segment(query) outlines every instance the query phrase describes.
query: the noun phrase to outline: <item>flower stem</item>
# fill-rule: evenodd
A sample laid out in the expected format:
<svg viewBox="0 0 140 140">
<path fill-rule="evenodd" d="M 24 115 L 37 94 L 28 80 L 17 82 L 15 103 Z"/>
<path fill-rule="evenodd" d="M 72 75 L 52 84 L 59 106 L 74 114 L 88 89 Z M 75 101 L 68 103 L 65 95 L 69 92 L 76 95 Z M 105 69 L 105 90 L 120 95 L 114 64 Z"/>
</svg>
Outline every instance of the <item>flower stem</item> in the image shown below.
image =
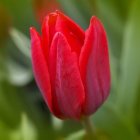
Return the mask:
<svg viewBox="0 0 140 140">
<path fill-rule="evenodd" d="M 82 122 L 86 131 L 88 139 L 89 140 L 97 140 L 96 133 L 95 129 L 91 120 L 89 117 L 84 117 L 86 118 L 82 119 Z"/>
</svg>

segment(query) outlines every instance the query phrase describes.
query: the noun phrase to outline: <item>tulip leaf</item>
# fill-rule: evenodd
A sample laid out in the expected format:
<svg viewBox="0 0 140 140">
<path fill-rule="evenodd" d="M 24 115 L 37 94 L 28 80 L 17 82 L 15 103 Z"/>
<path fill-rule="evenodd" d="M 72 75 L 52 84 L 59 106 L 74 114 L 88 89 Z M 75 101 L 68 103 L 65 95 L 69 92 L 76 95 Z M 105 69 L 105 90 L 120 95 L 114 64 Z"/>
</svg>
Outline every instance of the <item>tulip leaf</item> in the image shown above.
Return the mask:
<svg viewBox="0 0 140 140">
<path fill-rule="evenodd" d="M 14 85 L 21 86 L 25 85 L 30 82 L 32 78 L 33 78 L 31 69 L 24 66 L 21 66 L 23 65 L 17 63 L 12 60 L 8 60 L 10 61 L 7 61 L 8 75 L 9 73 L 8 78 L 9 82 Z"/>
<path fill-rule="evenodd" d="M 126 118 L 124 118 L 119 110 L 118 111 L 114 103 L 105 103 L 105 105 L 98 111 L 96 113 L 93 117 L 93 122 L 94 122 L 97 133 L 97 136 L 102 140 L 102 139 L 115 140 L 123 139 L 123 140 L 127 139 L 128 140 L 132 140 L 137 138 L 138 134 L 135 128 L 134 129 L 134 125 L 127 122 Z"/>
<path fill-rule="evenodd" d="M 11 30 L 9 32 L 12 40 L 15 44 L 16 47 L 17 45 L 17 49 L 14 49 L 14 51 L 11 50 L 11 53 L 8 55 L 10 56 L 8 60 L 7 61 L 7 67 L 9 74 L 8 78 L 10 83 L 14 84 L 15 85 L 21 86 L 25 85 L 31 81 L 32 77 L 31 65 L 30 60 L 30 40 L 22 33 L 16 29 L 15 28 L 11 28 Z M 13 52 L 13 56 L 11 56 L 12 54 Z M 21 55 L 16 55 L 18 54 L 20 54 Z M 17 57 L 16 59 L 14 58 Z M 16 51 L 16 54 L 15 53 Z M 22 62 L 19 62 L 20 61 Z"/>
<path fill-rule="evenodd" d="M 30 140 L 28 139 L 32 140 L 36 140 L 37 138 L 37 132 L 34 125 L 32 123 L 28 118 L 26 115 L 27 114 L 22 114 L 21 127 L 21 135 L 23 139 L 24 140 Z"/>
<path fill-rule="evenodd" d="M 135 115 L 139 113 L 139 112 L 136 111 L 137 105 L 138 104 L 140 95 L 139 96 L 140 84 L 140 17 L 140 10 L 139 5 L 140 7 L 140 2 L 139 0 L 135 0 L 131 10 L 130 15 L 128 19 L 127 24 L 124 35 L 124 42 L 121 61 L 121 67 L 120 84 L 118 92 L 119 96 L 118 102 L 119 110 L 120 108 L 122 112 L 125 116 L 130 122 L 130 120 L 134 122 L 135 120 Z"/>
<path fill-rule="evenodd" d="M 12 129 L 7 125 L 6 125 L 2 122 L 0 120 L 0 139 L 3 140 L 30 140 L 28 139 L 33 140 L 37 140 L 37 132 L 35 127 L 30 121 L 26 115 L 27 114 L 22 114 L 22 116 L 21 123 L 20 123 L 18 128 L 14 129 Z"/>
<path fill-rule="evenodd" d="M 33 125 L 26 115 L 26 114 L 23 113 L 22 116 L 20 127 L 16 130 L 12 131 L 10 136 L 11 140 L 30 140 L 28 139 L 33 140 L 37 140 L 37 132 L 34 125 Z"/>
<path fill-rule="evenodd" d="M 10 53 L 8 50 L 8 57 L 6 65 L 8 70 L 9 75 L 8 75 L 7 79 L 8 77 L 9 82 L 15 85 L 19 86 L 23 86 L 30 82 L 32 79 L 31 61 L 30 54 L 30 40 L 22 33 L 16 29 L 15 28 L 11 28 L 9 32 L 12 40 L 9 41 L 11 41 L 8 47 L 9 47 Z M 15 47 L 14 49 L 12 48 Z"/>
<path fill-rule="evenodd" d="M 52 124 L 54 129 L 56 130 L 60 130 L 61 129 L 63 125 L 63 121 L 57 118 L 52 115 Z"/>
<path fill-rule="evenodd" d="M 82 140 L 85 135 L 85 131 L 84 130 L 80 130 L 82 131 L 76 132 L 72 134 L 66 138 L 64 139 L 67 140 Z"/>
<path fill-rule="evenodd" d="M 18 48 L 24 55 L 30 59 L 30 41 L 24 34 L 20 32 L 16 29 L 12 28 L 10 31 L 10 35 L 15 44 Z"/>
</svg>

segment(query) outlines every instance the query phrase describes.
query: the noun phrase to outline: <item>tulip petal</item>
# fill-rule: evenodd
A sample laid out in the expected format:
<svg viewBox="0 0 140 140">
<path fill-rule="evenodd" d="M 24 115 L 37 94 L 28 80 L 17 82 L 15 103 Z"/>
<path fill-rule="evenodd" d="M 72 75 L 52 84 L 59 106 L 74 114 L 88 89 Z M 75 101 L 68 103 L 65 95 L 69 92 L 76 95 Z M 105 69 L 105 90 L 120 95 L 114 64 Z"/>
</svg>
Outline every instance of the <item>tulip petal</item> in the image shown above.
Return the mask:
<svg viewBox="0 0 140 140">
<path fill-rule="evenodd" d="M 48 60 L 49 48 L 49 47 L 51 44 L 52 39 L 55 33 L 55 27 L 56 23 L 57 15 L 56 13 L 52 13 L 47 16 L 45 18 L 43 22 L 42 29 L 42 42 L 43 42 L 42 46 L 43 48 L 43 52 L 45 56 L 46 60 Z"/>
<path fill-rule="evenodd" d="M 63 115 L 63 118 L 66 118 L 79 119 L 81 115 L 82 107 L 85 96 L 84 91 L 84 89 L 80 75 L 80 72 L 78 66 L 78 62 L 76 54 L 73 52 L 71 52 L 71 49 L 66 39 L 62 33 L 56 33 L 52 42 L 52 45 L 50 49 L 49 64 L 51 80 L 53 96 L 55 96 L 56 100 L 54 103 L 56 107 L 57 105 L 61 111 Z"/>
<path fill-rule="evenodd" d="M 84 43 L 84 39 L 85 35 L 84 32 L 76 23 L 66 16 L 59 11 L 56 11 L 56 12 L 58 15 L 56 25 L 56 32 L 62 32 L 66 38 L 72 50 L 73 51 L 75 51 L 79 56 L 82 47 Z"/>
<path fill-rule="evenodd" d="M 85 104 L 83 110 L 86 115 L 89 115 L 95 112 L 99 107 L 106 99 L 108 97 L 110 86 L 110 71 L 109 60 L 108 47 L 106 35 L 105 31 L 102 25 L 99 20 L 95 17 L 94 16 L 91 20 L 91 22 L 89 28 L 86 33 L 85 42 L 83 47 L 81 51 L 79 66 L 80 64 L 80 70 L 82 78 L 85 88 L 86 93 L 85 100 Z"/>
<path fill-rule="evenodd" d="M 31 38 L 31 48 L 32 64 L 33 70 L 36 82 L 37 82 L 37 86 L 38 85 L 40 90 L 43 95 L 46 102 L 48 106 L 51 111 L 52 112 L 53 112 L 52 107 L 52 103 L 51 88 L 49 75 L 48 71 L 48 67 L 44 56 L 42 51 L 40 38 L 39 35 L 34 28 L 30 28 Z"/>
<path fill-rule="evenodd" d="M 62 32 L 67 39 L 67 40 L 71 47 L 72 51 L 75 51 L 79 57 L 79 55 L 81 50 L 82 45 L 83 47 L 84 39 L 85 35 L 83 30 L 75 23 L 69 18 L 63 14 L 59 11 L 56 11 L 56 12 L 49 14 L 44 20 L 42 28 L 42 36 L 44 49 L 45 55 L 49 56 L 48 55 L 48 53 L 46 53 L 49 45 L 50 47 L 53 37 L 56 32 Z"/>
</svg>

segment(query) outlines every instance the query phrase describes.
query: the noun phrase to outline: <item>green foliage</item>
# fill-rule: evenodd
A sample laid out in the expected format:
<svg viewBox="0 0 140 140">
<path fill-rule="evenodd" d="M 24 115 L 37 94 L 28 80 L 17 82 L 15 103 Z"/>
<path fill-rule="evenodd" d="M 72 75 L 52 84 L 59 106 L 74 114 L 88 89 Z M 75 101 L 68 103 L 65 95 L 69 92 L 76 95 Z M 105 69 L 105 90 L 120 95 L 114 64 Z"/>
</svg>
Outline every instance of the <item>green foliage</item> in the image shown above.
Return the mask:
<svg viewBox="0 0 140 140">
<path fill-rule="evenodd" d="M 128 18 L 124 34 L 123 48 L 122 52 L 121 63 L 121 74 L 119 80 L 120 78 L 120 85 L 118 89 L 119 94 L 119 98 L 118 103 L 120 108 L 119 109 L 128 117 L 126 118 L 134 122 L 135 120 L 135 115 L 138 115 L 137 109 L 139 105 L 140 89 L 139 84 L 140 86 L 140 60 L 139 62 L 140 54 L 140 42 L 139 38 L 140 34 L 140 10 L 139 5 L 140 7 L 140 1 L 138 0 L 136 0 L 133 4 L 130 13 L 129 18 Z"/>
<path fill-rule="evenodd" d="M 8 61 L 7 59 L 7 64 L 9 75 L 8 80 L 9 78 L 9 82 L 11 82 L 13 84 L 21 86 L 25 85 L 31 81 L 32 79 L 32 75 L 31 64 L 29 63 L 30 61 L 30 40 L 23 34 L 17 30 L 15 29 L 10 29 L 10 35 L 12 40 L 15 44 L 16 45 L 19 52 L 20 53 L 21 53 L 22 59 L 23 57 L 26 64 L 24 65 L 24 66 L 19 63 L 15 62 L 16 61 L 11 60 L 11 57 Z M 21 57 L 19 58 L 20 60 L 21 58 Z M 26 68 L 25 66 L 26 65 Z"/>
<path fill-rule="evenodd" d="M 19 128 L 15 130 L 10 133 L 10 139 L 13 140 L 30 140 L 28 139 L 33 140 L 37 140 L 37 134 L 36 130 L 34 126 L 30 121 L 25 114 L 22 114 L 21 118 L 21 122 Z"/>
<path fill-rule="evenodd" d="M 83 139 L 84 135 L 85 135 L 85 131 L 83 130 L 84 131 L 80 131 L 73 134 L 66 138 L 65 140 L 79 140 Z"/>
</svg>

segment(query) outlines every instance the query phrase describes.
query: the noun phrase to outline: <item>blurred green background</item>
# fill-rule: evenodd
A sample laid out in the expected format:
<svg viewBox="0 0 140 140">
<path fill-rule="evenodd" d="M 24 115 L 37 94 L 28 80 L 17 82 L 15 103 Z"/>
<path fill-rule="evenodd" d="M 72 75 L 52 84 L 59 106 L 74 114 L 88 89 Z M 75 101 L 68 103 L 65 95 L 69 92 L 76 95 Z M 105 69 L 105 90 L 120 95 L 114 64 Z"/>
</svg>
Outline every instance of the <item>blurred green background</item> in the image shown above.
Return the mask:
<svg viewBox="0 0 140 140">
<path fill-rule="evenodd" d="M 109 43 L 110 57 L 112 80 L 112 87 L 110 96 L 104 105 L 92 116 L 97 132 L 99 140 L 140 140 L 140 0 L 57 0 L 0 0 L 0 140 L 84 140 L 85 133 L 81 124 L 73 121 L 62 121 L 57 119 L 52 116 L 44 102 L 40 93 L 36 85 L 33 77 L 30 59 L 30 50 L 29 27 L 33 25 L 40 31 L 40 24 L 45 14 L 55 9 L 61 9 L 66 14 L 76 21 L 81 27 L 85 29 L 88 27 L 91 15 L 95 15 L 99 17 L 105 26 L 108 35 Z"/>
</svg>

